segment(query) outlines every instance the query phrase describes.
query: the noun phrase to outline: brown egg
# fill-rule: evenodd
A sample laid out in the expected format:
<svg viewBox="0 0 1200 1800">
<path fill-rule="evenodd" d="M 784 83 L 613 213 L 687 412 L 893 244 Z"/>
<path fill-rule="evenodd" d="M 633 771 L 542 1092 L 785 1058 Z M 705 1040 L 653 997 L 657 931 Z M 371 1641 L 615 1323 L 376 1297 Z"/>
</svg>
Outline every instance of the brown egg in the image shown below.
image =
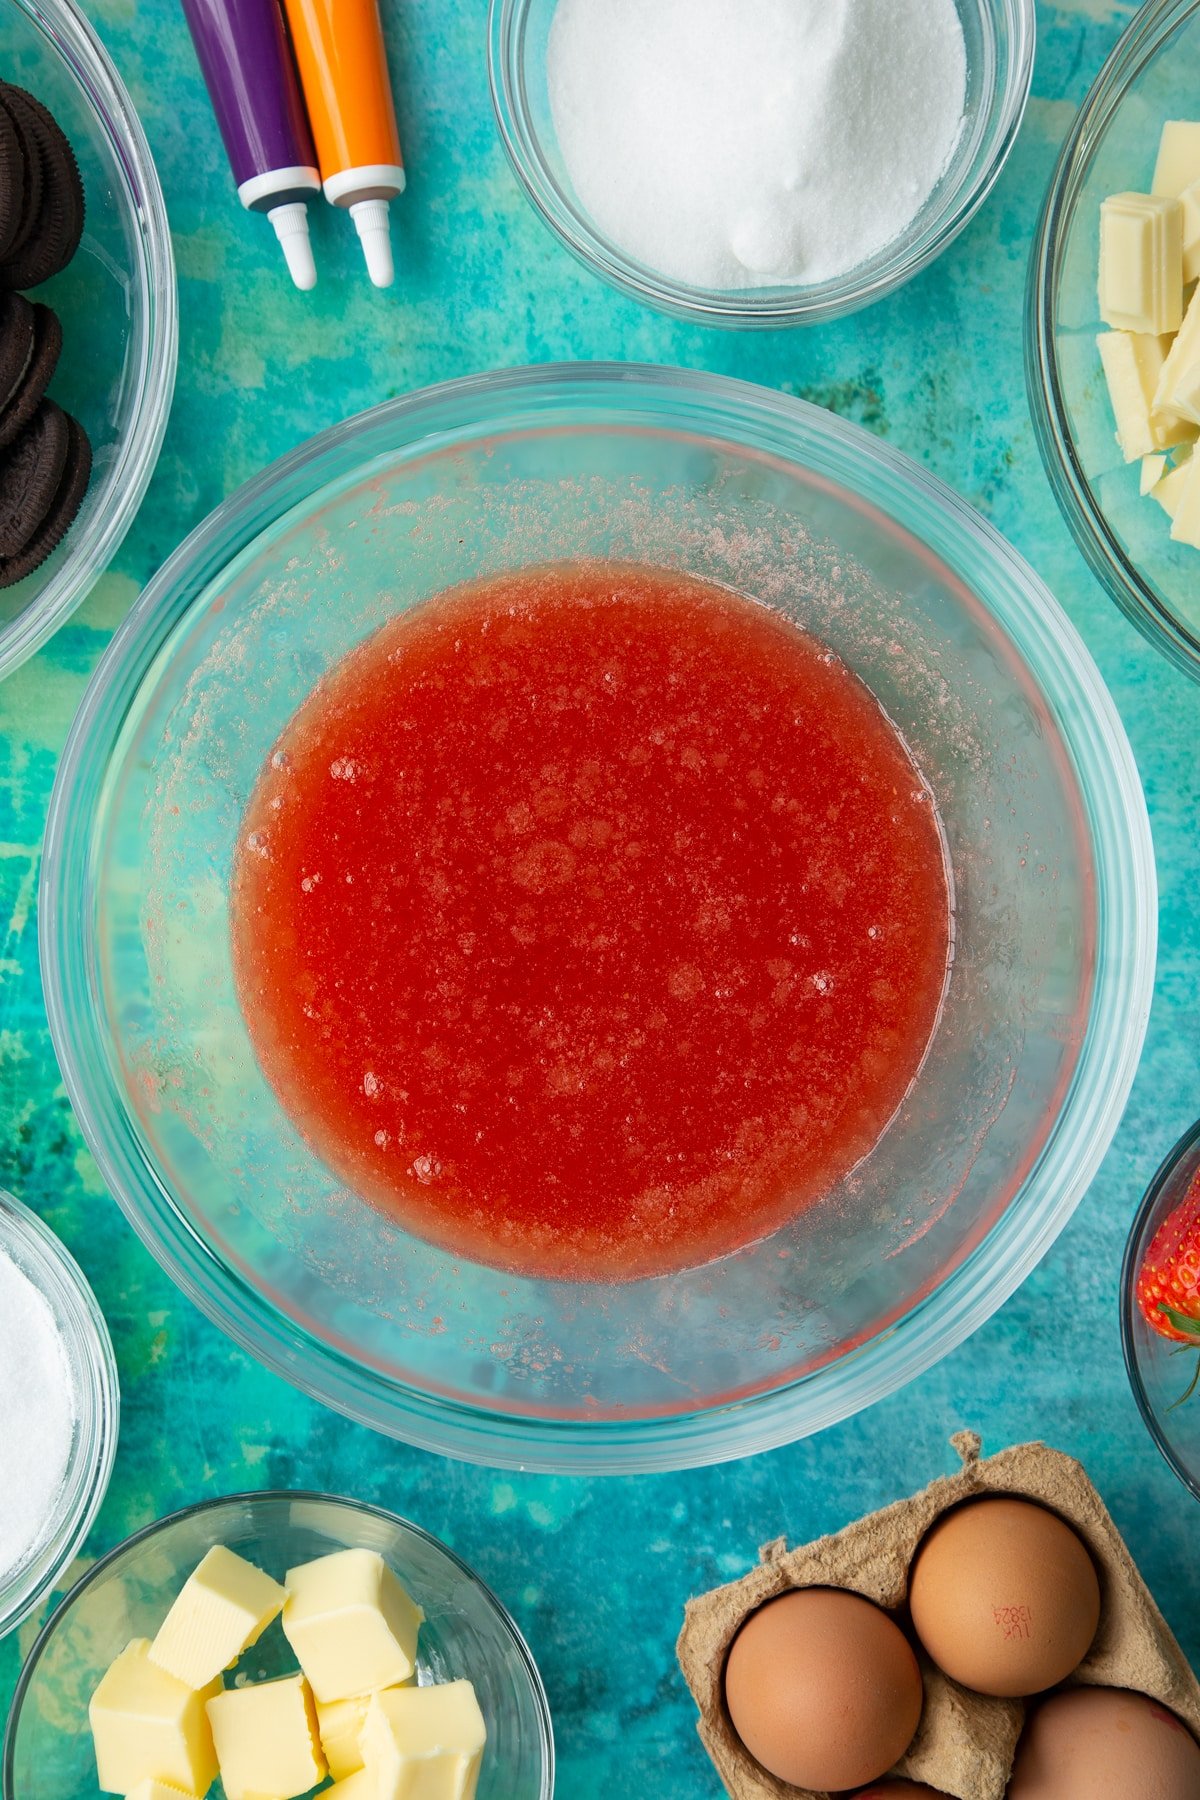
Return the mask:
<svg viewBox="0 0 1200 1800">
<path fill-rule="evenodd" d="M 725 1669 L 725 1697 L 732 1725 L 749 1751 L 767 1771 L 786 1783 L 821 1790 L 847 1790 L 877 1779 L 903 1755 L 915 1734 L 923 1702 L 922 1680 L 914 1652 L 897 1625 L 883 1610 L 862 1597 L 843 1590 L 813 1588 L 791 1592 L 771 1602 L 752 1615 L 733 1642 Z"/>
<path fill-rule="evenodd" d="M 1069 1690 L 1044 1701 L 1034 1713 L 1021 1740 L 1007 1800 L 1174 1800 L 1200 1800 L 1200 1747 L 1185 1726 L 1169 1711 L 1142 1695 L 1120 1690 L 1088 1687 Z"/>
<path fill-rule="evenodd" d="M 897 1779 L 859 1791 L 853 1800 L 950 1800 L 949 1796 L 928 1786 L 903 1779 Z"/>
<path fill-rule="evenodd" d="M 1100 1585 L 1091 1557 L 1076 1533 L 1057 1516 L 1034 1502 L 989 1496 L 946 1513 L 925 1537 L 911 1570 L 909 1600 L 914 1628 L 927 1654 L 948 1675 L 966 1687 L 991 1696 L 1022 1697 L 1039 1693 L 1064 1680 L 1078 1667 L 1094 1639 L 1100 1616 Z"/>
</svg>

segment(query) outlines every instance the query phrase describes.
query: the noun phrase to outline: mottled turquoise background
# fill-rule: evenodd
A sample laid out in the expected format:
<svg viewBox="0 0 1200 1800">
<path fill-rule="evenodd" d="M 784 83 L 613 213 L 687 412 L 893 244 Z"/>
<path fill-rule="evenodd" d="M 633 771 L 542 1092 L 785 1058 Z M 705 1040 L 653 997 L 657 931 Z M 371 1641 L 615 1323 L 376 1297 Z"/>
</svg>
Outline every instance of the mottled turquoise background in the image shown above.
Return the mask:
<svg viewBox="0 0 1200 1800">
<path fill-rule="evenodd" d="M 181 359 L 175 407 L 159 472 L 117 564 L 69 626 L 0 693 L 0 1182 L 39 1210 L 79 1257 L 111 1322 L 126 1407 L 115 1480 L 86 1550 L 90 1558 L 168 1509 L 234 1488 L 311 1483 L 378 1501 L 408 1514 L 458 1548 L 510 1604 L 539 1658 L 556 1720 L 562 1800 L 614 1795 L 691 1800 L 718 1793 L 672 1653 L 685 1596 L 747 1569 L 760 1542 L 784 1533 L 801 1541 L 903 1494 L 949 1467 L 948 1433 L 974 1423 L 992 1448 L 1038 1435 L 1084 1459 L 1185 1648 L 1200 1662 L 1200 1515 L 1146 1439 L 1122 1373 L 1116 1311 L 1118 1264 L 1132 1208 L 1163 1153 L 1200 1109 L 1200 964 L 1195 923 L 1200 871 L 1200 689 L 1173 672 L 1129 629 L 1090 578 L 1055 509 L 1033 440 L 1022 377 L 1023 292 L 1028 245 L 1054 157 L 1086 88 L 1135 7 L 1090 0 L 1042 4 L 1033 107 L 997 194 L 942 261 L 896 297 L 840 325 L 791 334 L 732 335 L 673 325 L 608 292 L 559 249 L 521 197 L 495 136 L 486 86 L 483 0 L 389 0 L 385 6 L 412 186 L 393 211 L 401 280 L 391 295 L 371 291 L 346 220 L 327 212 L 315 227 L 322 286 L 310 297 L 290 290 L 267 226 L 238 210 L 178 8 L 166 0 L 93 0 L 90 10 L 140 108 L 166 191 L 180 273 Z M 1162 877 L 1162 955 L 1148 1049 L 1120 1135 L 1084 1205 L 1037 1275 L 968 1345 L 905 1392 L 820 1438 L 740 1465 L 668 1478 L 598 1481 L 520 1477 L 440 1462 L 345 1423 L 253 1365 L 174 1292 L 104 1193 L 61 1088 L 45 1022 L 37 967 L 35 891 L 40 839 L 57 755 L 88 676 L 139 587 L 182 536 L 243 479 L 314 431 L 387 396 L 466 371 L 568 357 L 642 358 L 733 373 L 799 394 L 864 423 L 952 483 L 1022 549 L 1072 614 L 1116 695 L 1147 786 Z M 0 1648 L 0 1707 L 4 1706 L 37 1620 Z"/>
</svg>

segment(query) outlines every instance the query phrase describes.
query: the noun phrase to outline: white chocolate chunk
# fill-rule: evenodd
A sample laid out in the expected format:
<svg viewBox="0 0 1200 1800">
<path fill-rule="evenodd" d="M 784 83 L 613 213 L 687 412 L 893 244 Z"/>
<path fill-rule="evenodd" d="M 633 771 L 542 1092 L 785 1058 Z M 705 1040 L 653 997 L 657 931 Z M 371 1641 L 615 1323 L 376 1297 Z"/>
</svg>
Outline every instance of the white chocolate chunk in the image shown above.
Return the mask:
<svg viewBox="0 0 1200 1800">
<path fill-rule="evenodd" d="M 1171 391 L 1171 408 L 1174 413 L 1200 426 L 1200 360 L 1182 372 L 1177 378 Z"/>
<path fill-rule="evenodd" d="M 372 1776 L 364 1769 L 359 1769 L 323 1792 L 320 1800 L 376 1800 L 377 1790 Z"/>
<path fill-rule="evenodd" d="M 371 1700 L 361 1742 L 367 1769 L 375 1784 L 376 1800 L 474 1800 L 487 1732 L 472 1684 L 467 1680 L 432 1686 L 404 1688 L 376 1694 Z"/>
<path fill-rule="evenodd" d="M 1164 337 L 1116 331 L 1099 334 L 1097 342 L 1117 425 L 1117 437 L 1126 461 L 1131 462 L 1185 441 L 1195 434 L 1175 416 L 1155 414 L 1154 402 L 1167 360 L 1170 340 Z"/>
<path fill-rule="evenodd" d="M 212 1547 L 181 1589 L 150 1648 L 151 1661 L 193 1689 L 201 1688 L 230 1666 L 253 1644 L 281 1610 L 286 1596 L 284 1589 L 267 1575 L 223 1546 Z"/>
<path fill-rule="evenodd" d="M 1172 518 L 1171 536 L 1174 541 L 1200 548 L 1200 458 L 1192 457 L 1182 466 L 1177 502 Z"/>
<path fill-rule="evenodd" d="M 1148 335 L 1160 335 L 1178 330 L 1183 310 L 1183 265 L 1182 206 L 1177 198 L 1125 193 L 1108 197 L 1101 205 L 1099 311 L 1104 322 L 1114 329 Z"/>
<path fill-rule="evenodd" d="M 181 1800 L 181 1796 L 186 1800 L 186 1791 L 174 1785 L 150 1778 L 141 1782 L 126 1796 L 126 1800 Z"/>
<path fill-rule="evenodd" d="M 1171 470 L 1161 479 L 1152 491 L 1152 496 L 1172 520 L 1175 518 L 1187 478 L 1190 458 Z"/>
<path fill-rule="evenodd" d="M 1162 128 L 1151 194 L 1124 193 L 1111 196 L 1100 207 L 1100 312 L 1111 329 L 1096 340 L 1117 424 L 1117 441 L 1127 461 L 1140 460 L 1140 494 L 1154 498 L 1171 520 L 1172 540 L 1200 548 L 1200 455 L 1192 455 L 1200 435 L 1200 120 L 1170 120 Z M 1175 275 L 1175 229 L 1179 236 L 1178 282 Z"/>
<path fill-rule="evenodd" d="M 99 1786 L 103 1791 L 127 1795 L 149 1780 L 175 1787 L 188 1796 L 205 1796 L 219 1769 L 204 1703 L 219 1692 L 219 1681 L 195 1692 L 149 1660 L 149 1640 L 135 1639 L 119 1654 L 100 1681 L 89 1703 L 89 1718 L 95 1746 Z"/>
<path fill-rule="evenodd" d="M 424 1616 L 378 1553 L 351 1548 L 288 1571 L 285 1581 L 288 1597 L 282 1612 L 283 1629 L 317 1698 L 322 1704 L 387 1688 L 407 1681 L 414 1673 L 418 1630 Z"/>
<path fill-rule="evenodd" d="M 1187 188 L 1200 180 L 1200 122 L 1184 121 L 1167 121 L 1163 126 L 1151 191 L 1156 196 L 1179 198 Z"/>
<path fill-rule="evenodd" d="M 1183 255 L 1183 272 L 1185 285 L 1200 280 L 1200 179 L 1184 190 L 1180 198 L 1182 213 Z"/>
<path fill-rule="evenodd" d="M 1192 371 L 1200 365 L 1200 299 L 1194 295 L 1179 331 L 1170 347 L 1158 377 L 1152 403 L 1154 410 L 1161 415 L 1170 412 L 1179 417 L 1194 384 Z"/>
<path fill-rule="evenodd" d="M 328 1772 L 320 1746 L 313 1696 L 303 1675 L 296 1675 L 224 1691 L 208 1701 L 207 1709 L 227 1800 L 291 1800 L 314 1787 Z"/>
</svg>

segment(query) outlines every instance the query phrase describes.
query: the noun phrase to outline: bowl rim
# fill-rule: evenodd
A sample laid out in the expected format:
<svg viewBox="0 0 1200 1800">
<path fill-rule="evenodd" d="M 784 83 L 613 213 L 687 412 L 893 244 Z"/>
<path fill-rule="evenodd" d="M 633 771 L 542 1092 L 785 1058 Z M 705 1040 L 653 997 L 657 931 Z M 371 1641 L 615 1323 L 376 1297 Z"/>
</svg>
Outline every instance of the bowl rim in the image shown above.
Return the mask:
<svg viewBox="0 0 1200 1800">
<path fill-rule="evenodd" d="M 41 968 L 53 1043 L 77 1119 L 105 1180 L 138 1235 L 184 1293 L 251 1355 L 338 1411 L 430 1451 L 490 1465 L 562 1473 L 629 1473 L 697 1466 L 773 1448 L 848 1417 L 922 1373 L 984 1322 L 1032 1269 L 1074 1211 L 1115 1132 L 1138 1062 L 1149 1016 L 1157 947 L 1157 884 L 1147 810 L 1133 756 L 1113 701 L 1074 626 L 1022 557 L 951 488 L 865 429 L 791 396 L 702 372 L 623 363 L 550 365 L 461 378 L 394 399 L 331 428 L 295 449 L 216 508 L 162 566 L 117 631 L 83 698 L 64 749 L 49 806 L 39 894 Z M 905 509 L 923 504 L 924 541 L 954 566 L 955 555 L 986 556 L 993 610 L 1048 701 L 1046 683 L 1059 682 L 1069 703 L 1052 708 L 1086 802 L 1097 868 L 1098 953 L 1088 1024 L 1073 1081 L 1041 1152 L 1004 1215 L 946 1279 L 896 1323 L 844 1356 L 798 1379 L 730 1403 L 662 1419 L 567 1422 L 490 1412 L 379 1377 L 266 1304 L 240 1273 L 219 1260 L 175 1208 L 119 1115 L 104 1116 L 116 1091 L 93 1013 L 95 949 L 78 924 L 87 913 L 79 888 L 92 821 L 84 790 L 100 781 L 127 706 L 176 622 L 247 539 L 241 518 L 277 495 L 277 517 L 330 480 L 329 462 L 370 428 L 387 428 L 391 456 L 495 434 L 518 416 L 526 427 L 549 419 L 556 386 L 573 409 L 588 395 L 677 431 L 706 429 L 746 449 L 749 431 L 759 449 L 802 462 L 806 440 L 821 445 L 829 479 L 870 480 L 873 503 L 918 531 Z M 1078 758 L 1101 758 L 1104 778 L 1088 784 Z"/>
<path fill-rule="evenodd" d="M 1059 509 L 1091 570 L 1127 618 L 1176 667 L 1200 681 L 1200 627 L 1193 631 L 1177 616 L 1129 558 L 1092 493 L 1070 428 L 1055 343 L 1059 251 L 1074 216 L 1083 175 L 1098 137 L 1107 129 L 1123 100 L 1129 84 L 1179 25 L 1200 10 L 1200 0 L 1144 0 L 1104 63 L 1086 95 L 1054 166 L 1029 260 L 1025 307 L 1025 368 L 1027 392 L 1039 449 Z"/>
<path fill-rule="evenodd" d="M 1125 1367 L 1133 1396 L 1145 1427 L 1167 1465 L 1193 1496 L 1200 1500 L 1200 1471 L 1191 1472 L 1176 1452 L 1143 1380 L 1137 1346 L 1136 1325 L 1138 1314 L 1136 1287 L 1146 1230 L 1163 1192 L 1182 1164 L 1192 1157 L 1200 1171 L 1200 1119 L 1186 1130 L 1163 1159 L 1139 1203 L 1125 1244 L 1120 1277 L 1120 1330 Z"/>
<path fill-rule="evenodd" d="M 515 1657 L 529 1680 L 541 1729 L 543 1774 L 540 1794 L 527 1800 L 551 1800 L 554 1791 L 556 1757 L 552 1717 L 543 1680 L 527 1641 L 505 1604 L 475 1570 L 440 1538 L 408 1518 L 378 1504 L 318 1489 L 289 1489 L 269 1488 L 209 1497 L 177 1509 L 145 1525 L 112 1547 L 68 1590 L 41 1629 L 21 1669 L 8 1712 L 0 1777 L 2 1800 L 18 1800 L 13 1787 L 16 1735 L 21 1711 L 36 1669 L 67 1611 L 120 1557 L 181 1522 L 230 1505 L 254 1506 L 265 1502 L 299 1502 L 305 1504 L 334 1505 L 376 1517 L 425 1541 L 467 1577 L 493 1609 L 510 1637 Z"/>
<path fill-rule="evenodd" d="M 69 1250 L 38 1214 L 6 1190 L 0 1188 L 0 1220 L 12 1223 L 14 1237 L 31 1248 L 33 1258 L 58 1276 L 72 1311 L 68 1312 L 56 1296 L 43 1293 L 59 1330 L 74 1348 L 87 1375 L 76 1386 L 77 1432 L 56 1524 L 35 1558 L 17 1567 L 14 1579 L 0 1586 L 0 1640 L 17 1628 L 37 1607 L 84 1542 L 106 1495 L 115 1461 L 120 1425 L 120 1387 L 114 1349 L 105 1318 L 89 1282 Z"/>
<path fill-rule="evenodd" d="M 489 86 L 498 133 L 522 191 L 550 230 L 587 270 L 621 291 L 668 315 L 712 326 L 766 329 L 819 323 L 867 307 L 909 281 L 940 256 L 984 204 L 998 180 L 1019 132 L 1031 91 L 1037 37 L 1036 0 L 973 0 L 992 19 L 1004 14 L 1013 33 L 1013 48 L 1003 92 L 993 78 L 989 103 L 1000 102 L 989 153 L 974 182 L 960 182 L 951 207 L 937 230 L 895 255 L 895 245 L 887 246 L 866 264 L 831 281 L 814 286 L 781 285 L 768 292 L 707 289 L 676 281 L 627 256 L 560 190 L 549 169 L 524 101 L 522 80 L 514 78 L 514 48 L 532 0 L 489 0 L 487 52 Z"/>
<path fill-rule="evenodd" d="M 131 236 L 137 248 L 135 307 L 142 311 L 142 342 L 130 428 L 119 443 L 101 495 L 105 501 L 73 536 L 62 562 L 52 565 L 46 585 L 0 631 L 0 679 L 29 658 L 77 608 L 112 561 L 139 508 L 158 460 L 172 403 L 178 358 L 178 297 L 173 248 L 162 186 L 138 113 L 100 37 L 75 0 L 8 0 L 56 50 L 113 151 L 127 213 L 136 224 Z"/>
</svg>

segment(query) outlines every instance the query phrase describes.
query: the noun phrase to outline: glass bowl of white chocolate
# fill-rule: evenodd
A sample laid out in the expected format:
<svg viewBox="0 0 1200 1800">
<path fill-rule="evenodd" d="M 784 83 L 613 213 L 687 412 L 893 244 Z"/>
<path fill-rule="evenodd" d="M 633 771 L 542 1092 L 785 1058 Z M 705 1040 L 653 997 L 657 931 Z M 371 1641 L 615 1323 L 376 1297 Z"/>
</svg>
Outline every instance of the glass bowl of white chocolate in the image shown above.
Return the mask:
<svg viewBox="0 0 1200 1800">
<path fill-rule="evenodd" d="M 4 1743 L 3 1800 L 63 1800 L 104 1791 L 149 1800 L 321 1793 L 331 1800 L 387 1800 L 416 1791 L 435 1800 L 548 1800 L 554 1788 L 553 1738 L 545 1693 L 530 1652 L 500 1601 L 450 1550 L 416 1526 L 373 1506 L 309 1492 L 266 1492 L 207 1501 L 153 1524 L 112 1551 L 77 1584 L 36 1641 L 18 1684 Z"/>
<path fill-rule="evenodd" d="M 1091 567 L 1127 616 L 1175 664 L 1200 680 L 1200 457 L 1193 450 L 1200 433 L 1200 203 L 1200 0 L 1146 0 L 1106 64 L 1083 105 L 1052 179 L 1030 268 L 1026 349 L 1027 379 L 1039 443 L 1060 508 Z"/>
</svg>

